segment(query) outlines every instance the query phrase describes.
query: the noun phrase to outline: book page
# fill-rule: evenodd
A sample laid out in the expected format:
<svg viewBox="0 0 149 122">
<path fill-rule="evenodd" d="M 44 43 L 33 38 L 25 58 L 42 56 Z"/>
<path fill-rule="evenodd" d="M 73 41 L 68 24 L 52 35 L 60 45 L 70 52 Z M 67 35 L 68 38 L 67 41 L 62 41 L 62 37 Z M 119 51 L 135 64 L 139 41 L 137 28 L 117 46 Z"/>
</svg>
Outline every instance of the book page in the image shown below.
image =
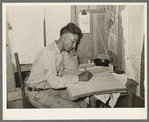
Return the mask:
<svg viewBox="0 0 149 122">
<path fill-rule="evenodd" d="M 81 81 L 76 84 L 72 85 L 73 86 L 68 86 L 67 89 L 72 99 L 78 98 L 79 96 L 80 95 L 86 97 L 84 96 L 89 96 L 89 95 L 99 91 L 111 90 L 125 88 L 127 87 L 120 82 L 110 73 L 104 73 L 102 74 L 94 74 L 92 78 L 87 82 L 81 82 Z"/>
</svg>

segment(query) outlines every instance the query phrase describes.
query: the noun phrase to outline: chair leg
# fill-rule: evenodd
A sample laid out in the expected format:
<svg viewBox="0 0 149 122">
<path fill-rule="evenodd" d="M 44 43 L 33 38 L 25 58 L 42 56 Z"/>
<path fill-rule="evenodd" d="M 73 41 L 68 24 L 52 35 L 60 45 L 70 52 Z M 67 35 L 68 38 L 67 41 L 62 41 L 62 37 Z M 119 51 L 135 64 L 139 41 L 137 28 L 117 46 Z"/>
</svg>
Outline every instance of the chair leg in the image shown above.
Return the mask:
<svg viewBox="0 0 149 122">
<path fill-rule="evenodd" d="M 104 106 L 104 103 L 101 102 L 99 107 L 102 108 L 104 108 L 105 104 Z"/>
</svg>

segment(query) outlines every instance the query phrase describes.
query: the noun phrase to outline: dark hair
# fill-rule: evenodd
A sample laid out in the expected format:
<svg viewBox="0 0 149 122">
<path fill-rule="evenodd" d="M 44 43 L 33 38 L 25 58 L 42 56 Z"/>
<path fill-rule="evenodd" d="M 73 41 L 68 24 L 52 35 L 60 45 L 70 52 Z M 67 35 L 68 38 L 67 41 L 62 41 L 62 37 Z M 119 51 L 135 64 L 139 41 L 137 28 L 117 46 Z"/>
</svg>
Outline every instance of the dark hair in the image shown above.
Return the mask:
<svg viewBox="0 0 149 122">
<path fill-rule="evenodd" d="M 77 34 L 79 37 L 80 40 L 82 37 L 82 33 L 80 28 L 73 23 L 69 22 L 71 23 L 69 23 L 60 30 L 60 36 L 61 36 L 66 33 L 68 33 Z"/>
</svg>

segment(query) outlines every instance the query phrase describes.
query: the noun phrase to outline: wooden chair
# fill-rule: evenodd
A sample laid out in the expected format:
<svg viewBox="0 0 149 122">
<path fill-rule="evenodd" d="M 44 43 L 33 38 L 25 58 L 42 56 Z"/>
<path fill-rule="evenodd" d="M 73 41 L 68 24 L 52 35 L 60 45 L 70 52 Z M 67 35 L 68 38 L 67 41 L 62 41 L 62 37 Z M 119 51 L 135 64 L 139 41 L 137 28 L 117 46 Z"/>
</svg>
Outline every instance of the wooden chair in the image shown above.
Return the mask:
<svg viewBox="0 0 149 122">
<path fill-rule="evenodd" d="M 18 53 L 13 54 L 15 55 L 16 65 L 19 77 L 19 79 L 21 87 L 22 96 L 23 108 L 36 108 L 29 102 L 28 98 L 25 93 L 25 84 L 22 78 L 21 70 L 21 66 L 19 60 Z"/>
</svg>

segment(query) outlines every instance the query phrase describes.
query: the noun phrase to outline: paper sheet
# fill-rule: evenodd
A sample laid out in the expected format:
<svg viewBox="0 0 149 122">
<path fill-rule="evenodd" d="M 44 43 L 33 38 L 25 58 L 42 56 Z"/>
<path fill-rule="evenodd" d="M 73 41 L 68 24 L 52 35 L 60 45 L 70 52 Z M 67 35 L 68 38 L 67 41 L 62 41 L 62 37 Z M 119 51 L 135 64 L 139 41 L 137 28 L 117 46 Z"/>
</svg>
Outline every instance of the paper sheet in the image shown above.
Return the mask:
<svg viewBox="0 0 149 122">
<path fill-rule="evenodd" d="M 82 15 L 82 13 L 79 13 L 79 26 L 81 29 L 83 34 L 84 33 L 90 33 L 90 15 L 88 12 L 86 15 Z"/>
<path fill-rule="evenodd" d="M 87 82 L 78 82 L 78 83 L 71 86 L 68 86 L 67 89 L 71 98 L 73 99 L 78 98 L 81 96 L 82 97 L 89 96 L 97 92 L 112 90 L 117 89 L 125 88 L 127 87 L 120 82 L 110 73 L 102 73 L 104 74 L 100 73 L 102 74 L 94 74 L 93 78 L 91 79 Z"/>
</svg>

